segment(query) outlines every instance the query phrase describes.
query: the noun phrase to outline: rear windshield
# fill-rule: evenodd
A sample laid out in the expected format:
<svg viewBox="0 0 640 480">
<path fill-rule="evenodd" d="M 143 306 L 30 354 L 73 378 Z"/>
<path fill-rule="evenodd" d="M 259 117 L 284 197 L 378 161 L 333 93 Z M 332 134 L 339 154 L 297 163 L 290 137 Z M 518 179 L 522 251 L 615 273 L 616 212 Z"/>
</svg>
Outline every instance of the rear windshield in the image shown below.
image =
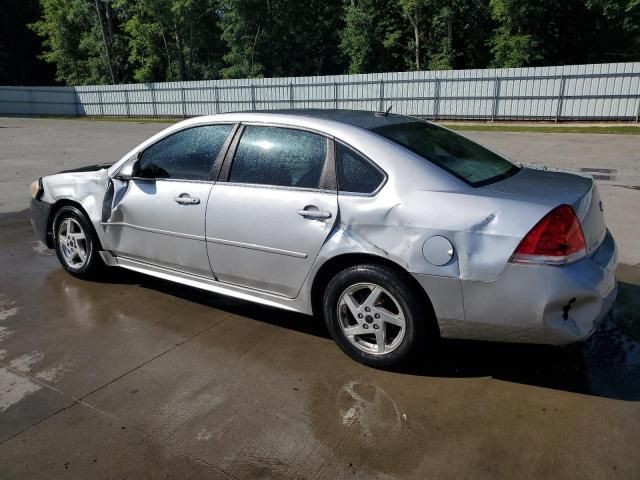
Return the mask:
<svg viewBox="0 0 640 480">
<path fill-rule="evenodd" d="M 417 121 L 387 125 L 372 129 L 372 131 L 410 150 L 454 175 L 472 186 L 477 187 L 491 183 L 512 176 L 520 169 L 510 162 L 462 136 L 430 123 Z"/>
</svg>

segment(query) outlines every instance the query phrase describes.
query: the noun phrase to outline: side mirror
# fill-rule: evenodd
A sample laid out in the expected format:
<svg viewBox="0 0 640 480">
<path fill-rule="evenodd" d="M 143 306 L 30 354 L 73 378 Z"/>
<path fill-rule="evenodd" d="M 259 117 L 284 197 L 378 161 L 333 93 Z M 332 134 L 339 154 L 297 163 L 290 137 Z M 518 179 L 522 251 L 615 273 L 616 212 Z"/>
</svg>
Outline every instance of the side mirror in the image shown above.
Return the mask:
<svg viewBox="0 0 640 480">
<path fill-rule="evenodd" d="M 138 160 L 136 160 L 127 163 L 118 171 L 114 177 L 122 181 L 127 181 L 131 179 L 133 175 L 134 167 Z"/>
</svg>

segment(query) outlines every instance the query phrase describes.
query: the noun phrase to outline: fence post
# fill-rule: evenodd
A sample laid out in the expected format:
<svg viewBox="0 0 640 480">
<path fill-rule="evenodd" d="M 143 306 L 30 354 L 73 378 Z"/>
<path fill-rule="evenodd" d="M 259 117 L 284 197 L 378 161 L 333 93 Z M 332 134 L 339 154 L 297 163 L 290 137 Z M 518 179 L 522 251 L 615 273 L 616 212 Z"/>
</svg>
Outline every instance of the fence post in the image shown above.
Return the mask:
<svg viewBox="0 0 640 480">
<path fill-rule="evenodd" d="M 250 90 L 251 96 L 251 100 L 252 110 L 256 110 L 255 91 L 255 87 L 253 83 L 252 82 Z"/>
<path fill-rule="evenodd" d="M 129 94 L 128 89 L 125 88 L 124 92 L 125 96 L 126 115 L 128 117 L 130 117 L 130 113 Z"/>
<path fill-rule="evenodd" d="M 99 108 L 101 118 L 103 115 L 104 117 L 104 108 L 103 99 L 102 90 L 98 90 Z"/>
<path fill-rule="evenodd" d="M 217 85 L 214 85 L 214 94 L 215 106 L 215 110 L 216 114 L 220 113 L 219 108 L 219 93 Z"/>
<path fill-rule="evenodd" d="M 640 95 L 638 95 L 637 102 L 637 106 L 635 118 L 635 123 L 639 123 L 640 113 Z"/>
<path fill-rule="evenodd" d="M 180 88 L 181 94 L 181 100 L 182 112 L 183 118 L 186 118 L 186 109 L 185 96 L 184 87 L 181 86 Z"/>
<path fill-rule="evenodd" d="M 500 93 L 500 78 L 496 76 L 494 80 L 493 106 L 492 107 L 491 122 L 495 122 L 494 121 L 497 116 L 498 112 L 498 105 Z"/>
<path fill-rule="evenodd" d="M 440 82 L 439 78 L 435 77 L 434 98 L 433 120 L 437 120 L 439 112 L 439 106 Z"/>
<path fill-rule="evenodd" d="M 562 109 L 564 90 L 565 83 L 565 79 L 564 75 L 560 75 L 560 83 L 558 95 L 557 105 L 557 109 L 555 119 L 555 123 L 558 123 L 560 118 L 562 114 Z"/>
<path fill-rule="evenodd" d="M 334 82 L 334 103 L 335 109 L 338 109 L 338 83 L 336 82 Z"/>
<path fill-rule="evenodd" d="M 74 86 L 73 92 L 74 94 L 74 104 L 76 116 L 80 116 L 80 101 L 78 91 L 77 91 Z"/>
<path fill-rule="evenodd" d="M 289 98 L 290 108 L 293 109 L 294 107 L 294 88 L 292 83 L 289 83 Z"/>
<path fill-rule="evenodd" d="M 28 98 L 28 108 L 30 112 L 31 116 L 36 114 L 35 107 L 33 100 L 33 92 L 31 88 L 27 88 Z"/>
<path fill-rule="evenodd" d="M 149 84 L 149 87 L 151 91 L 152 102 L 152 106 L 153 118 L 157 117 L 157 113 L 156 96 L 155 88 L 153 84 Z"/>
<path fill-rule="evenodd" d="M 380 95 L 379 102 L 379 110 L 380 112 L 384 112 L 384 81 L 382 78 L 380 81 L 380 85 L 379 90 L 380 88 L 379 97 Z"/>
</svg>

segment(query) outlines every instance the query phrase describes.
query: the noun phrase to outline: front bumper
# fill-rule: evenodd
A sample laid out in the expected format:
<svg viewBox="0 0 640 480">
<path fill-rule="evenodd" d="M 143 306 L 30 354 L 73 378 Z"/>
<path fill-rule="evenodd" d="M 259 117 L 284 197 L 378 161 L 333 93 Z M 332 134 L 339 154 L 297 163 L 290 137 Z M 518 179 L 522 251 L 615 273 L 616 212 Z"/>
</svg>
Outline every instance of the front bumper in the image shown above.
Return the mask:
<svg viewBox="0 0 640 480">
<path fill-rule="evenodd" d="M 515 342 L 553 344 L 567 344 L 582 340 L 591 335 L 599 322 L 609 311 L 616 297 L 617 291 L 615 272 L 617 261 L 617 248 L 611 234 L 607 231 L 604 241 L 592 255 L 577 262 L 565 266 L 527 265 L 509 263 L 499 278 L 492 282 L 461 281 L 464 304 L 465 320 L 448 325 L 442 332 L 443 336 L 460 338 Z"/>
<path fill-rule="evenodd" d="M 52 240 L 50 236 L 50 232 L 48 231 L 49 223 L 49 218 L 53 205 L 47 202 L 33 198 L 31 201 L 30 208 L 30 218 L 33 229 L 38 240 L 42 241 L 47 247 L 52 248 Z"/>
</svg>

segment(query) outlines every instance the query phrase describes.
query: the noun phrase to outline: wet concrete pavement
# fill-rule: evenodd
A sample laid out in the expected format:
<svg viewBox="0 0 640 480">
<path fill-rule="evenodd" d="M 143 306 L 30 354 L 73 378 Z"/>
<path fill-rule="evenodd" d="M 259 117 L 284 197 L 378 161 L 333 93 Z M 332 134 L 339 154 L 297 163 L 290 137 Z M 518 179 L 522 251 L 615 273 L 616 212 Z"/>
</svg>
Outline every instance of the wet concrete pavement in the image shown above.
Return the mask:
<svg viewBox="0 0 640 480">
<path fill-rule="evenodd" d="M 331 341 L 321 321 L 259 306 L 116 270 L 103 283 L 80 281 L 64 273 L 53 255 L 34 241 L 25 209 L 0 214 L 0 478 L 555 478 L 636 479 L 640 477 L 640 283 L 639 266 L 620 265 L 620 295 L 614 309 L 595 335 L 586 344 L 563 348 L 454 341 L 443 342 L 436 351 L 427 352 L 411 369 L 397 372 L 378 371 L 350 361 Z M 0 164 L 0 180 L 5 180 L 7 170 Z"/>
</svg>

